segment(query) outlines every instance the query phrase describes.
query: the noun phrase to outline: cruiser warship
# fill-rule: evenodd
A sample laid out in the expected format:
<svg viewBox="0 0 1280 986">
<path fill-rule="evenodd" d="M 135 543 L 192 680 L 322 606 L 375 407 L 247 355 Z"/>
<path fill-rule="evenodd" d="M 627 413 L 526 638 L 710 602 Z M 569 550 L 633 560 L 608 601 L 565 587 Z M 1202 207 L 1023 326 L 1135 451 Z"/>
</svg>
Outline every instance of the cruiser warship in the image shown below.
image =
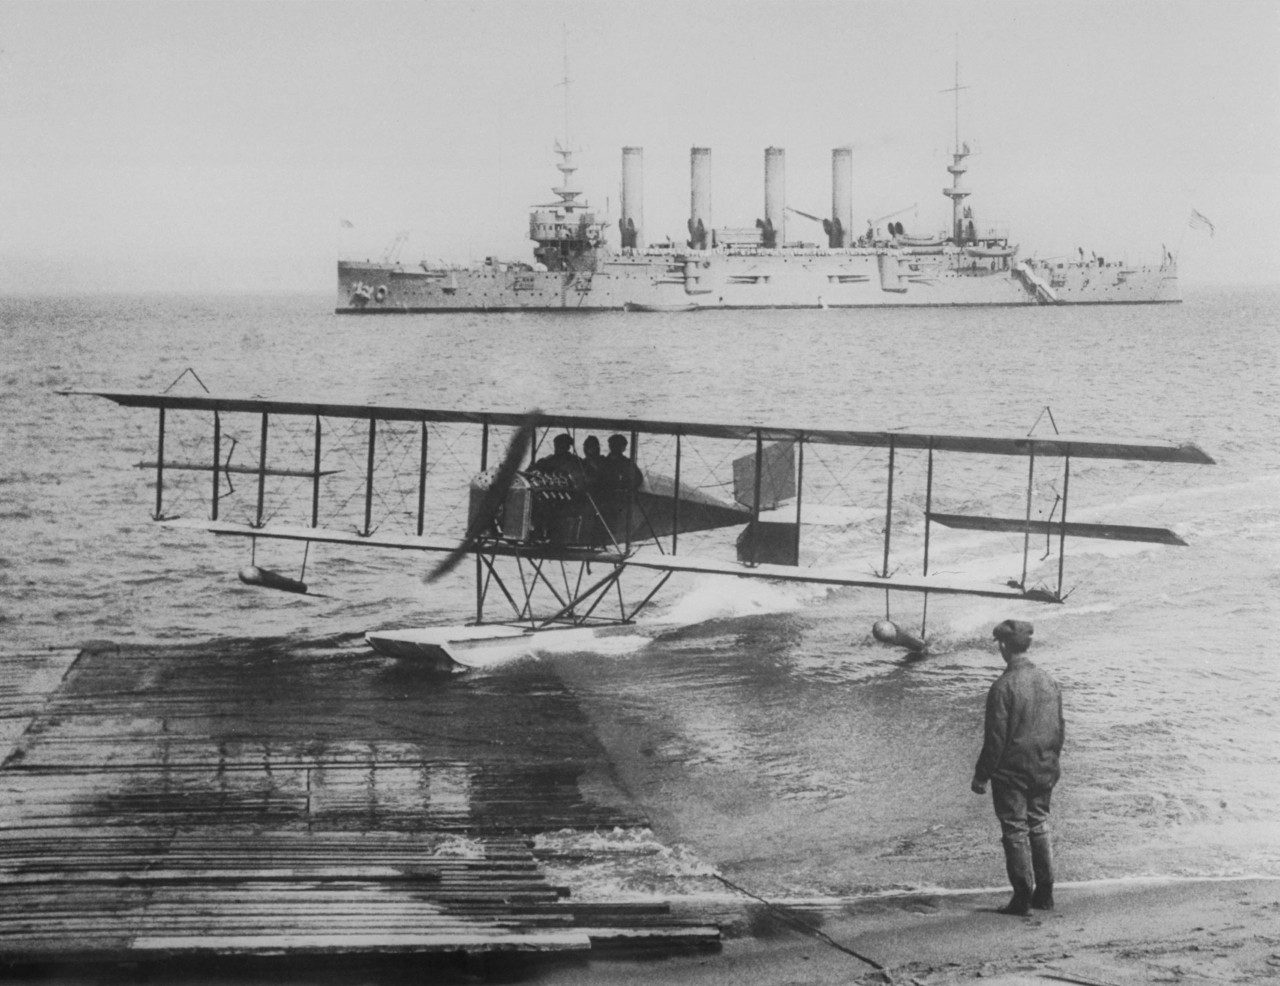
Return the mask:
<svg viewBox="0 0 1280 986">
<path fill-rule="evenodd" d="M 1095 256 L 1066 260 L 1022 259 L 1004 230 L 977 225 L 963 183 L 969 146 L 957 142 L 949 167 L 952 183 L 941 191 L 953 204 L 950 228 L 929 236 L 909 236 L 899 221 L 853 234 L 851 147 L 832 150 L 832 216 L 823 219 L 785 205 L 785 150 L 770 146 L 764 156 L 765 214 L 750 228 L 714 227 L 711 216 L 710 148 L 691 149 L 691 205 L 686 243 L 646 244 L 643 234 L 643 148 L 622 148 L 622 189 L 617 244 L 609 243 L 607 218 L 590 207 L 575 186 L 573 152 L 556 142 L 561 180 L 556 203 L 533 207 L 528 224 L 535 262 L 505 262 L 492 257 L 477 266 L 338 261 L 337 314 L 363 314 L 477 311 L 540 311 L 595 310 L 684 311 L 722 309 L 1167 303 L 1180 301 L 1175 256 L 1164 250 L 1159 265 L 1135 265 Z M 787 241 L 787 213 L 822 223 L 826 245 Z"/>
</svg>

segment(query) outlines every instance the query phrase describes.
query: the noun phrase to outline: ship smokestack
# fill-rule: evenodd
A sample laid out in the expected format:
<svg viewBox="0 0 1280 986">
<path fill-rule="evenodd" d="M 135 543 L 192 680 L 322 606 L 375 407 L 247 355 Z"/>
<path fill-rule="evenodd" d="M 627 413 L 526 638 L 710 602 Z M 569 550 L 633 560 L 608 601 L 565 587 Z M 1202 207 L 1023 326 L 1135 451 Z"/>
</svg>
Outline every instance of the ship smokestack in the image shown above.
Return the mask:
<svg viewBox="0 0 1280 986">
<path fill-rule="evenodd" d="M 630 146 L 622 148 L 622 178 L 620 227 L 622 248 L 640 248 L 644 245 L 643 232 L 643 148 Z"/>
<path fill-rule="evenodd" d="M 711 225 L 711 148 L 693 147 L 691 151 L 691 212 L 688 225 L 690 234 L 688 244 L 691 249 L 703 250 L 708 249 Z"/>
<path fill-rule="evenodd" d="M 764 168 L 765 172 L 765 219 L 759 224 L 763 232 L 762 245 L 767 248 L 775 248 L 785 244 L 785 152 L 783 148 L 770 147 L 765 150 Z"/>
<path fill-rule="evenodd" d="M 823 225 L 828 231 L 829 246 L 835 249 L 852 246 L 852 147 L 846 146 L 832 149 L 832 219 Z"/>
</svg>

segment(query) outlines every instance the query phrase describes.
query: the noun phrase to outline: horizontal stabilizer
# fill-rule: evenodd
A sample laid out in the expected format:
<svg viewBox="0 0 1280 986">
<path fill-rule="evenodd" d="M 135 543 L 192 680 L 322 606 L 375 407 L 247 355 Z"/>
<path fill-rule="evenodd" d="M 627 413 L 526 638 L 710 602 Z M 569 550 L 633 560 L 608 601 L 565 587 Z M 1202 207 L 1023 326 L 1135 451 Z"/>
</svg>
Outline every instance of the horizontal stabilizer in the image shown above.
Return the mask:
<svg viewBox="0 0 1280 986">
<path fill-rule="evenodd" d="M 276 476 L 281 477 L 314 478 L 338 473 L 342 470 L 287 469 L 269 468 L 264 469 L 246 465 L 215 465 L 210 462 L 197 463 L 193 462 L 165 461 L 162 467 L 167 471 L 188 471 L 228 473 L 233 474 Z M 158 462 L 144 462 L 135 463 L 135 468 L 152 470 L 160 468 Z"/>
<path fill-rule="evenodd" d="M 1162 528 L 1122 525 L 1047 521 L 951 514 L 929 513 L 928 520 L 950 528 L 999 532 L 1049 534 L 1079 537 L 1185 546 L 1186 542 L 1172 531 Z"/>
</svg>

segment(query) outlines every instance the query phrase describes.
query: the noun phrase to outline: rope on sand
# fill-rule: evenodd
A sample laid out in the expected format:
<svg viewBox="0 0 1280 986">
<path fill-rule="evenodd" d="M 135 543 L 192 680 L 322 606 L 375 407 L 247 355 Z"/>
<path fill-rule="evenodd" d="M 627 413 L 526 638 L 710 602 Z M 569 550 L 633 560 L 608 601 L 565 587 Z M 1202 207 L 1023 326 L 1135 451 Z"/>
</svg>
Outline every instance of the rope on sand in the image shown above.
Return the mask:
<svg viewBox="0 0 1280 986">
<path fill-rule="evenodd" d="M 769 911 L 790 926 L 821 941 L 825 944 L 870 966 L 883 976 L 885 982 L 892 984 L 893 980 L 887 968 L 879 962 L 841 944 L 822 931 L 783 908 L 731 881 L 716 871 L 713 876 L 727 887 L 763 904 Z"/>
</svg>

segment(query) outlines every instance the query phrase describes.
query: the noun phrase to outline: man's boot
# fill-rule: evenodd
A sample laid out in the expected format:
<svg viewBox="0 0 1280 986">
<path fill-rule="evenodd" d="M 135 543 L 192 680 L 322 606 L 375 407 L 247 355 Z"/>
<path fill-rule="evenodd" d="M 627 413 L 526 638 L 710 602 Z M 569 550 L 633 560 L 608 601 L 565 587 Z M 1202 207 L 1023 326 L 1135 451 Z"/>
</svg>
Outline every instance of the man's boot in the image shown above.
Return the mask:
<svg viewBox="0 0 1280 986">
<path fill-rule="evenodd" d="M 1042 910 L 1054 910 L 1053 890 L 1054 880 L 1051 841 L 1048 832 L 1030 834 L 1030 850 L 1035 882 L 1035 889 L 1030 899 L 1030 907 Z"/>
<path fill-rule="evenodd" d="M 1005 854 L 1007 874 L 1013 889 L 1013 896 L 1005 907 L 999 909 L 998 913 L 1020 916 L 1029 915 L 1034 877 L 1030 849 L 1027 838 L 1024 837 L 1015 841 L 1002 840 Z"/>
</svg>

